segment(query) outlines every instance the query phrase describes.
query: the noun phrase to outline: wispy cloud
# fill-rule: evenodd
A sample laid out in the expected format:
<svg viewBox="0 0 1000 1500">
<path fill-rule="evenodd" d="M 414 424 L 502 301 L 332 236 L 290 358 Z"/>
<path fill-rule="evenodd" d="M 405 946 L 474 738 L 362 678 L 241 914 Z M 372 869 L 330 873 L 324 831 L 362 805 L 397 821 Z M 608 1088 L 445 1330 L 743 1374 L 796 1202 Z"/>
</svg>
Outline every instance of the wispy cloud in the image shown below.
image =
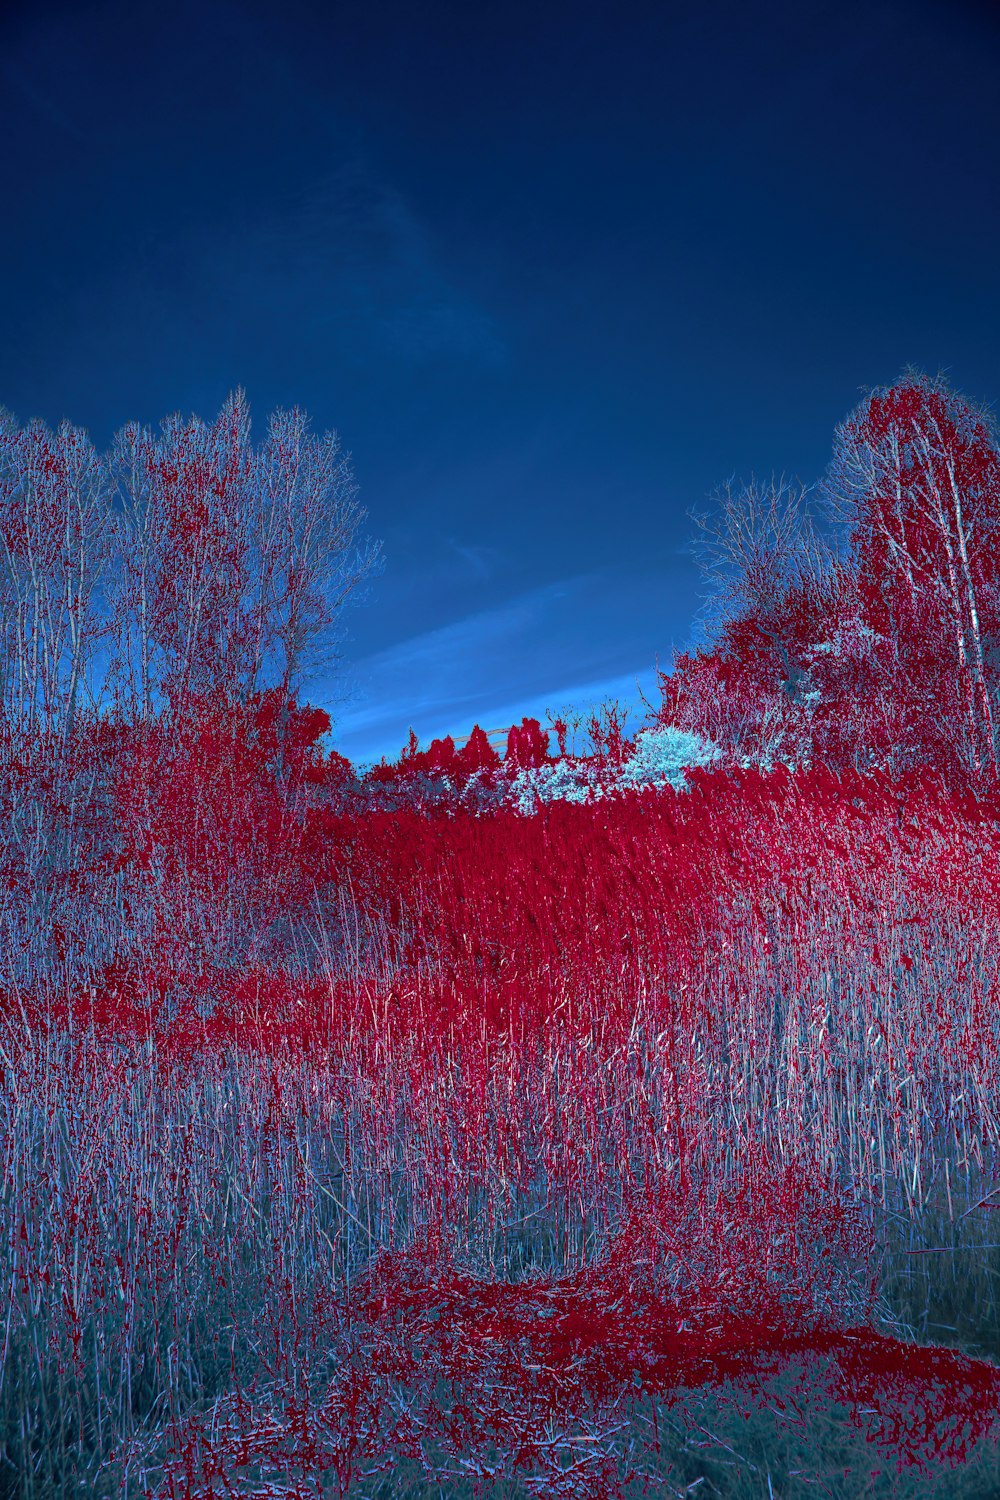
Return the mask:
<svg viewBox="0 0 1000 1500">
<path fill-rule="evenodd" d="M 397 755 L 412 725 L 424 743 L 436 735 L 468 733 L 476 721 L 488 728 L 502 727 L 527 713 L 538 715 L 572 702 L 583 709 L 612 696 L 638 702 L 637 675 L 647 696 L 655 691 L 655 673 L 645 664 L 639 672 L 624 673 L 606 645 L 601 611 L 615 608 L 599 575 L 587 574 L 552 582 L 438 629 L 408 639 L 353 665 L 353 698 L 336 718 L 337 747 L 358 762 Z M 586 645 L 579 645 L 580 613 L 590 616 L 594 628 Z"/>
<path fill-rule="evenodd" d="M 503 557 L 497 548 L 480 544 L 464 544 L 452 537 L 447 537 L 447 546 L 460 561 L 464 573 L 476 581 L 484 581 L 492 577 Z"/>
</svg>

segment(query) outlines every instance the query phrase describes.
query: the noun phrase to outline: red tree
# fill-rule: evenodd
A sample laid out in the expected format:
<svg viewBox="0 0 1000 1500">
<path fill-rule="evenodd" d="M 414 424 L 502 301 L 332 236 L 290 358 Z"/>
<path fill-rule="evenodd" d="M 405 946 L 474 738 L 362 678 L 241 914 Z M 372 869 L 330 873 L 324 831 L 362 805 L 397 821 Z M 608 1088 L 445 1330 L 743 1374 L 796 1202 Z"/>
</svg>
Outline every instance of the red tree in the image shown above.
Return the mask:
<svg viewBox="0 0 1000 1500">
<path fill-rule="evenodd" d="M 519 726 L 512 726 L 508 733 L 505 761 L 519 768 L 533 768 L 543 765 L 548 755 L 549 737 L 548 733 L 543 732 L 537 719 L 525 717 Z"/>
<path fill-rule="evenodd" d="M 959 775 L 996 776 L 998 765 L 997 705 L 1000 625 L 1000 446 L 990 419 L 938 380 L 910 373 L 892 387 L 874 391 L 838 429 L 825 490 L 845 545 L 819 547 L 801 495 L 753 486 L 740 498 L 725 491 L 717 520 L 702 523 L 710 538 L 709 575 L 723 584 L 723 605 L 713 648 L 676 660 L 674 676 L 663 681 L 663 718 L 710 736 L 735 759 L 822 759 L 834 765 L 903 767 L 928 762 Z"/>
<path fill-rule="evenodd" d="M 500 764 L 500 756 L 491 744 L 485 731 L 477 724 L 473 729 L 470 737 L 457 756 L 458 767 L 466 774 L 472 774 L 477 771 L 494 769 Z"/>
</svg>

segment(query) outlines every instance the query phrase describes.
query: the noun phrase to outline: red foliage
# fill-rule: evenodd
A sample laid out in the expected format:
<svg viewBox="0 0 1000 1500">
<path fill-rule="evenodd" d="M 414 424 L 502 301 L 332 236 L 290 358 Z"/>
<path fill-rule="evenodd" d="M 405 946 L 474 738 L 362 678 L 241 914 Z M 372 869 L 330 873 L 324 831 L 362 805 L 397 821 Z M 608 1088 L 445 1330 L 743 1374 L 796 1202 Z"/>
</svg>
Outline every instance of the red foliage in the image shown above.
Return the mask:
<svg viewBox="0 0 1000 1500">
<path fill-rule="evenodd" d="M 537 719 L 525 717 L 519 726 L 512 726 L 508 733 L 506 755 L 506 761 L 520 769 L 537 767 L 543 765 L 548 757 L 549 735 L 543 731 Z"/>
<path fill-rule="evenodd" d="M 804 1320 L 773 1288 L 753 1287 L 753 1269 L 738 1254 L 745 1244 L 711 1244 L 724 1262 L 704 1285 L 691 1270 L 682 1298 L 663 1286 L 664 1245 L 653 1240 L 654 1256 L 639 1255 L 627 1231 L 603 1259 L 567 1276 L 537 1274 L 516 1282 L 490 1280 L 455 1261 L 432 1233 L 406 1250 L 382 1254 L 354 1287 L 347 1317 L 327 1310 L 322 1335 L 339 1349 L 338 1373 L 310 1399 L 295 1392 L 287 1376 L 260 1392 L 239 1393 L 207 1422 L 196 1417 L 179 1424 L 161 1495 L 199 1495 L 215 1473 L 232 1480 L 249 1466 L 290 1477 L 329 1474 L 346 1496 L 353 1477 L 413 1460 L 429 1481 L 462 1470 L 492 1484 L 503 1477 L 530 1476 L 543 1493 L 611 1497 L 631 1494 L 660 1448 L 659 1433 L 628 1425 L 645 1406 L 675 1407 L 697 1387 L 715 1383 L 747 1417 L 755 1406 L 804 1421 L 810 1406 L 836 1402 L 894 1466 L 936 1473 L 961 1463 L 995 1427 L 1000 1378 L 993 1366 L 947 1351 L 918 1349 L 814 1311 Z M 763 1246 L 784 1221 L 757 1217 L 754 1231 L 743 1204 L 743 1228 Z M 614 1440 L 624 1425 L 630 1432 L 628 1448 Z M 694 1246 L 698 1261 L 706 1259 L 704 1243 Z"/>
<path fill-rule="evenodd" d="M 265 1115 L 275 1143 L 299 1140 L 321 1078 L 330 1078 L 344 1123 L 342 1174 L 391 1181 L 396 1151 L 405 1148 L 410 1222 L 431 1226 L 425 1247 L 401 1252 L 394 1227 L 367 1272 L 344 1289 L 329 1330 L 346 1354 L 319 1399 L 302 1395 L 294 1309 L 280 1315 L 272 1383 L 222 1403 L 208 1428 L 181 1422 L 168 1468 L 179 1494 L 253 1463 L 293 1476 L 424 1454 L 425 1440 L 478 1464 L 493 1450 L 516 1471 L 542 1474 L 566 1456 L 550 1425 L 570 1433 L 585 1419 L 601 1433 L 592 1478 L 609 1495 L 621 1478 L 608 1430 L 640 1400 L 671 1402 L 698 1383 L 736 1382 L 747 1402 L 768 1398 L 772 1376 L 801 1367 L 801 1391 L 843 1403 L 899 1463 L 950 1464 L 992 1426 L 998 1396 L 993 1368 L 955 1355 L 918 1353 L 856 1322 L 867 1242 L 856 1205 L 818 1161 L 826 1129 L 814 1113 L 821 1084 L 852 1065 L 817 1009 L 815 934 L 837 958 L 837 982 L 849 995 L 834 1026 L 880 1029 L 897 1073 L 956 1132 L 976 1119 L 950 1103 L 958 1091 L 978 1099 L 998 1068 L 997 972 L 980 966 L 976 946 L 942 942 L 950 927 L 1000 949 L 1000 804 L 995 796 L 951 793 L 929 776 L 692 772 L 689 792 L 643 793 L 592 806 L 553 805 L 532 819 L 510 812 L 348 813 L 306 796 L 325 719 L 272 696 L 239 707 L 199 702 L 176 728 L 110 726 L 99 736 L 114 764 L 112 809 L 121 835 L 118 876 L 155 918 L 150 948 L 105 965 L 34 1021 L 83 1038 L 82 1067 L 125 1042 L 153 1050 L 166 1087 L 200 1077 L 213 1058 L 258 1056 L 276 1094 Z M 293 978 L 281 953 L 191 951 L 189 933 L 222 930 L 238 911 L 256 932 L 334 881 L 354 892 L 359 926 L 370 920 L 386 935 L 379 966 Z M 548 1233 L 569 1246 L 573 1224 L 592 1222 L 591 1253 L 561 1251 L 526 1279 L 479 1266 L 461 1250 L 462 1235 L 506 1236 L 510 1202 L 543 1202 Z M 745 1078 L 741 1060 L 780 1054 L 770 1093 L 744 1099 L 742 1135 L 728 1124 Z M 282 1113 L 277 1065 L 297 1055 L 305 1071 L 299 1112 Z M 776 1118 L 802 1145 L 801 1162 L 767 1134 Z M 964 1000 L 925 989 L 948 965 Z M 905 1151 L 905 1116 L 897 1105 L 890 1150 Z"/>
<path fill-rule="evenodd" d="M 677 658 L 673 678 L 664 678 L 663 720 L 709 735 L 737 762 L 741 757 L 823 762 L 835 767 L 876 765 L 897 770 L 927 764 L 950 776 L 994 777 L 999 765 L 995 705 L 1000 686 L 1000 444 L 989 420 L 941 382 L 909 375 L 891 388 L 875 391 L 838 430 L 827 488 L 849 530 L 850 551 L 836 566 L 785 583 L 766 608 L 724 621 L 714 650 Z"/>
<path fill-rule="evenodd" d="M 477 772 L 493 770 L 500 764 L 500 756 L 491 744 L 485 731 L 477 724 L 466 743 L 456 757 L 457 768 L 465 775 L 471 775 Z"/>
<path fill-rule="evenodd" d="M 432 740 L 427 750 L 421 752 L 415 732 L 411 729 L 408 744 L 396 763 L 381 762 L 367 773 L 367 780 L 377 786 L 403 784 L 422 774 L 451 776 L 462 781 L 479 772 L 491 772 L 500 766 L 500 758 L 482 728 L 476 724 L 467 742 L 458 751 L 452 736 Z"/>
<path fill-rule="evenodd" d="M 71 1188 L 29 1233 L 24 1197 L 11 1234 L 9 1329 L 26 1306 L 33 1358 L 49 1315 L 81 1391 L 92 1339 L 96 1369 L 125 1285 L 181 1299 L 194 1264 L 211 1263 L 222 1287 L 257 1257 L 251 1387 L 233 1384 L 204 1418 L 169 1401 L 175 1449 L 161 1465 L 163 1494 L 210 1494 L 234 1480 L 306 1483 L 327 1471 L 345 1496 L 358 1478 L 407 1457 L 430 1478 L 528 1474 L 557 1493 L 625 1494 L 640 1461 L 613 1443 L 616 1419 L 705 1383 L 735 1382 L 749 1403 L 784 1369 L 802 1368 L 802 1385 L 843 1404 L 902 1465 L 956 1463 L 996 1422 L 998 1373 L 984 1362 L 901 1344 L 876 1330 L 869 1282 L 877 1192 L 896 1188 L 913 1211 L 926 1158 L 977 1160 L 997 1141 L 995 1085 L 1000 1059 L 1000 789 L 990 774 L 993 682 L 987 648 L 997 621 L 999 464 L 989 425 L 938 385 L 914 379 L 873 395 L 838 434 L 838 483 L 855 506 L 851 558 L 822 582 L 789 582 L 766 608 L 727 621 L 715 649 L 681 658 L 665 687 L 665 716 L 726 746 L 728 769 L 691 771 L 687 788 L 544 806 L 531 818 L 498 804 L 475 812 L 447 789 L 545 764 L 550 738 L 531 717 L 509 731 L 504 765 L 479 726 L 460 750 L 449 735 L 371 774 L 405 804 L 361 795 L 348 762 L 320 744 L 330 719 L 280 690 L 237 693 L 235 624 L 247 560 L 237 519 L 245 453 L 236 404 L 213 430 L 176 422 L 161 445 L 133 435 L 166 532 L 152 580 L 153 641 L 168 659 L 161 713 L 74 718 L 27 736 L 9 718 L 0 723 L 0 902 L 44 984 L 4 978 L 0 1083 L 13 1121 L 48 1129 L 57 1107 L 50 1059 L 61 1056 Z M 254 1078 L 244 1131 L 276 1164 L 234 1238 L 239 1179 L 222 1202 L 210 1162 L 195 1194 L 192 1175 L 236 1112 L 227 1070 Z M 127 1200 L 134 1164 L 91 1166 L 106 1137 L 147 1164 L 169 1154 L 173 1220 L 148 1197 L 126 1235 L 111 1233 L 113 1168 Z M 215 1113 L 182 1122 L 186 1141 L 114 1134 L 131 1108 L 138 1133 L 149 1100 L 194 1100 L 204 1083 Z M 629 751 L 615 706 L 590 723 L 596 760 L 619 763 Z M 41 497 L 61 496 L 61 452 L 32 435 Z M 54 1167 L 30 1140 L 5 1192 Z M 9 497 L 0 496 L 3 537 L 16 560 L 28 547 Z M 81 1099 L 98 1122 L 82 1153 L 68 1147 Z M 185 632 L 193 585 L 206 586 L 198 631 Z M 796 772 L 739 768 L 740 760 L 803 761 Z M 131 1304 L 118 1364 L 132 1371 Z M 200 1216 L 209 1208 L 225 1242 L 211 1245 Z M 442 797 L 421 809 L 426 775 Z M 574 1457 L 586 1422 L 590 1457 Z"/>
</svg>

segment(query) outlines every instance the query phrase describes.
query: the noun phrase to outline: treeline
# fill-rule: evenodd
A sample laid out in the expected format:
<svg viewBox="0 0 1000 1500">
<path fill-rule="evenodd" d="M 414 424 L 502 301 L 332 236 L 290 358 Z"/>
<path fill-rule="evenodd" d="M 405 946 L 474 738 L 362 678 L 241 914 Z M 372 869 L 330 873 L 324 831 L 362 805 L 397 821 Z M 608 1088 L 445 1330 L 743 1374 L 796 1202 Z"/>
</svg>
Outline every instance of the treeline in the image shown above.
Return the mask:
<svg viewBox="0 0 1000 1500">
<path fill-rule="evenodd" d="M 721 492 L 712 514 L 700 516 L 702 561 L 716 586 L 715 632 L 710 647 L 680 656 L 662 682 L 664 720 L 708 737 L 733 761 L 747 763 L 822 763 L 829 767 L 899 771 L 927 765 L 950 777 L 994 780 L 997 774 L 1000 700 L 1000 441 L 993 417 L 951 389 L 945 380 L 910 371 L 892 386 L 874 390 L 836 430 L 832 460 L 823 483 L 810 493 L 777 483 Z"/>
<path fill-rule="evenodd" d="M 319 913 L 336 942 L 338 881 L 326 847 L 354 818 L 406 808 L 533 813 L 546 804 L 685 783 L 685 767 L 811 766 L 825 772 L 932 773 L 955 789 L 997 782 L 1000 699 L 1000 443 L 993 420 L 939 380 L 915 373 L 871 394 L 837 430 L 828 476 L 812 493 L 777 484 L 725 491 L 701 523 L 702 559 L 716 585 L 715 637 L 663 675 L 659 717 L 630 740 L 616 705 L 591 716 L 586 754 L 568 753 L 566 722 L 525 719 L 510 732 L 503 760 L 480 729 L 460 748 L 448 737 L 421 749 L 414 735 L 398 760 L 360 774 L 321 744 L 328 717 L 297 702 L 304 676 L 332 645 L 341 605 L 378 562 L 378 547 L 365 542 L 350 464 L 333 434 L 313 436 L 303 412 L 276 412 L 255 445 L 244 394 L 232 395 L 213 424 L 172 416 L 157 433 L 131 424 L 100 454 L 80 429 L 0 421 L 0 938 L 5 956 L 0 982 L 10 1004 L 37 989 L 128 980 L 141 994 L 211 995 L 219 974 L 254 963 L 302 970 L 315 960 L 308 934 Z"/>
<path fill-rule="evenodd" d="M 156 433 L 131 423 L 102 454 L 79 428 L 0 418 L 0 941 L 5 955 L 0 980 L 11 1005 L 42 987 L 65 987 L 155 953 L 162 974 L 192 976 L 285 942 L 298 894 L 309 888 L 298 863 L 311 786 L 342 771 L 317 745 L 330 719 L 296 703 L 303 677 L 331 649 L 342 603 L 378 562 L 378 547 L 365 541 L 350 463 L 334 433 L 314 435 L 300 410 L 274 412 L 262 443 L 253 444 L 246 396 L 237 391 L 212 423 L 173 416 Z"/>
<path fill-rule="evenodd" d="M 130 719 L 168 708 L 180 714 L 186 702 L 209 695 L 245 702 L 267 686 L 294 696 L 347 595 L 373 567 L 378 549 L 358 542 L 365 514 L 358 504 L 350 463 L 333 432 L 316 437 L 299 409 L 272 414 L 263 443 L 252 444 L 246 395 L 240 390 L 229 398 L 213 423 L 170 416 L 157 434 L 134 423 L 121 428 L 107 454 L 97 451 L 84 431 L 64 421 L 54 432 L 37 420 L 22 426 L 7 412 L 0 414 L 0 706 L 6 726 L 37 734 L 70 732 L 80 710 L 102 706 Z"/>
</svg>

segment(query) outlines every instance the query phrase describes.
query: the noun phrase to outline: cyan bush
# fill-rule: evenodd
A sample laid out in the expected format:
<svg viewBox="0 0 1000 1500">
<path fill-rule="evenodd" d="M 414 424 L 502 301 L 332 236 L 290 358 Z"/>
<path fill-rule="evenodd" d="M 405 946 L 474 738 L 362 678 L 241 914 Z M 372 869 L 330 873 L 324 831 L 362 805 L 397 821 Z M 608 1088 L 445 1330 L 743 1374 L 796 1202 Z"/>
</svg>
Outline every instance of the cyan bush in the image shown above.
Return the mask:
<svg viewBox="0 0 1000 1500">
<path fill-rule="evenodd" d="M 710 766 L 722 754 L 714 744 L 698 735 L 672 725 L 641 730 L 637 736 L 635 753 L 621 768 L 615 780 L 621 787 L 637 787 L 670 785 L 678 789 L 686 787 L 684 775 L 685 768 Z"/>
<path fill-rule="evenodd" d="M 505 800 L 524 814 L 532 814 L 539 805 L 559 800 L 582 803 L 620 791 L 669 786 L 685 789 L 684 770 L 689 767 L 711 765 L 722 753 L 706 739 L 673 726 L 639 731 L 633 755 L 619 767 L 600 765 L 595 761 L 560 760 L 537 768 L 520 770 L 510 781 Z"/>
</svg>

